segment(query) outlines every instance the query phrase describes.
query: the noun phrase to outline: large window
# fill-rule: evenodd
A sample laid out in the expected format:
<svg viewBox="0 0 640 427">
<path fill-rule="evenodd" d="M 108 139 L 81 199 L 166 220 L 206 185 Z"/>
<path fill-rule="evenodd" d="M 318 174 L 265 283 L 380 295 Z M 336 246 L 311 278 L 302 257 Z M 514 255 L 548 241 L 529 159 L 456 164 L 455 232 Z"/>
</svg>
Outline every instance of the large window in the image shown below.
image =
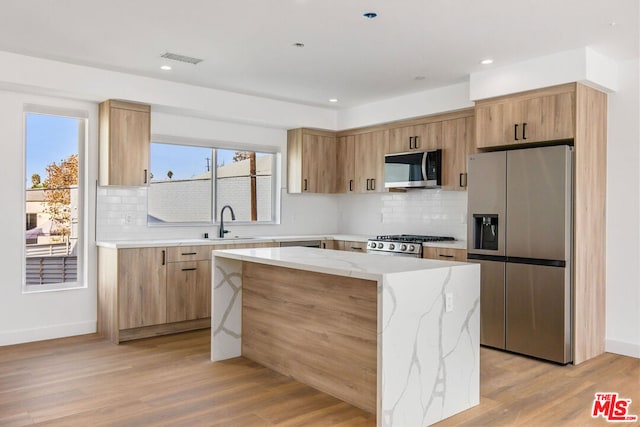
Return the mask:
<svg viewBox="0 0 640 427">
<path fill-rule="evenodd" d="M 148 220 L 150 224 L 203 223 L 211 223 L 219 220 L 218 216 L 221 208 L 229 204 L 235 211 L 236 221 L 249 222 L 276 222 L 277 195 L 278 157 L 277 152 L 247 151 L 238 149 L 214 148 L 153 142 L 151 146 L 150 164 L 151 176 L 149 191 Z"/>
<path fill-rule="evenodd" d="M 80 187 L 80 147 L 83 147 L 86 139 L 86 118 L 26 111 L 25 116 L 25 225 L 24 252 L 25 256 L 24 281 L 26 291 L 35 291 L 68 288 L 80 286 L 82 266 L 80 258 L 82 205 Z"/>
</svg>

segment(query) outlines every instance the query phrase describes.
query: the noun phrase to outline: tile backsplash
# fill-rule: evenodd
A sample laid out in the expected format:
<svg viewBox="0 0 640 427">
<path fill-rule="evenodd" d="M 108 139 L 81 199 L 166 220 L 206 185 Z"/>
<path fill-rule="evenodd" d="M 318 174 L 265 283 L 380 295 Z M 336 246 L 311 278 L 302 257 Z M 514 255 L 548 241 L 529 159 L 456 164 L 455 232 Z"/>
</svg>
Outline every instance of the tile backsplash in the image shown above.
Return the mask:
<svg viewBox="0 0 640 427">
<path fill-rule="evenodd" d="M 383 234 L 415 234 L 448 235 L 460 240 L 466 240 L 467 192 L 416 189 L 401 193 L 318 195 L 289 195 L 283 190 L 282 211 L 282 223 L 277 225 L 235 225 L 233 230 L 245 235 L 319 234 L 324 233 L 354 234 L 372 236 Z M 200 237 L 204 231 L 215 234 L 216 226 L 147 227 L 147 187 L 98 186 L 97 190 L 96 223 L 96 240 L 140 240 L 177 237 Z"/>
<path fill-rule="evenodd" d="M 119 238 L 123 236 L 141 238 L 146 237 L 144 231 L 147 224 L 147 187 L 140 187 L 98 186 L 97 191 L 96 222 L 97 240 L 111 240 Z"/>
<path fill-rule="evenodd" d="M 341 214 L 341 232 L 356 234 L 413 234 L 448 235 L 460 240 L 466 240 L 467 192 L 416 189 L 405 192 L 377 194 L 341 195 L 339 203 Z"/>
</svg>

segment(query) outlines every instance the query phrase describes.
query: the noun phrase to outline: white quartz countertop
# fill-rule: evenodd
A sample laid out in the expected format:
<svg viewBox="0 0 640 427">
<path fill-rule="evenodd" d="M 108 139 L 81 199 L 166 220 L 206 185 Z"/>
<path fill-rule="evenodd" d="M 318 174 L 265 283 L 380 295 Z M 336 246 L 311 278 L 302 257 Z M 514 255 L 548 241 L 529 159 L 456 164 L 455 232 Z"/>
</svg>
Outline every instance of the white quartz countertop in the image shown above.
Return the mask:
<svg viewBox="0 0 640 427">
<path fill-rule="evenodd" d="M 101 241 L 97 242 L 96 246 L 121 249 L 122 248 L 160 247 L 167 246 L 187 246 L 208 245 L 212 246 L 219 245 L 239 244 L 248 243 L 259 243 L 318 240 L 338 240 L 366 242 L 371 236 L 334 234 L 336 235 L 297 235 L 267 236 L 247 237 L 239 236 L 227 237 L 223 239 L 217 238 L 200 238 L 170 239 Z"/>
<path fill-rule="evenodd" d="M 376 236 L 362 235 L 336 234 L 325 234 L 321 235 L 297 235 L 267 236 L 247 237 L 239 236 L 227 237 L 223 239 L 213 238 L 155 239 L 122 240 L 112 241 L 98 241 L 96 246 L 117 249 L 155 247 L 178 246 L 199 246 L 197 245 L 209 246 L 254 243 L 259 243 L 318 240 L 331 240 L 361 242 L 367 242 L 368 239 Z M 423 246 L 442 247 L 460 249 L 466 249 L 466 241 L 456 241 L 452 242 L 440 242 L 424 243 Z"/>
<path fill-rule="evenodd" d="M 284 248 L 266 248 L 244 249 L 214 250 L 213 255 L 219 257 L 259 263 L 283 267 L 358 278 L 369 280 L 380 280 L 386 275 L 400 273 L 431 270 L 469 265 L 467 263 L 382 255 L 375 254 L 326 250 L 314 248 L 294 247 L 286 247 Z"/>
</svg>

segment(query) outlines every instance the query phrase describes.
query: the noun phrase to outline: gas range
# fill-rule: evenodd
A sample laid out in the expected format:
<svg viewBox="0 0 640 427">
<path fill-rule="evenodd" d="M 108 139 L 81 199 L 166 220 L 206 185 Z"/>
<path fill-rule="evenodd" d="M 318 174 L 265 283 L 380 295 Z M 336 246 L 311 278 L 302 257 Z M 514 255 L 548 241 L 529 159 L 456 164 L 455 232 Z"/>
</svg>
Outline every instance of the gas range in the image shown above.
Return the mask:
<svg viewBox="0 0 640 427">
<path fill-rule="evenodd" d="M 418 258 L 422 257 L 422 243 L 427 242 L 454 241 L 454 237 L 439 236 L 411 235 L 404 234 L 400 235 L 384 235 L 378 236 L 374 239 L 368 239 L 367 252 L 389 255 L 414 257 Z"/>
</svg>

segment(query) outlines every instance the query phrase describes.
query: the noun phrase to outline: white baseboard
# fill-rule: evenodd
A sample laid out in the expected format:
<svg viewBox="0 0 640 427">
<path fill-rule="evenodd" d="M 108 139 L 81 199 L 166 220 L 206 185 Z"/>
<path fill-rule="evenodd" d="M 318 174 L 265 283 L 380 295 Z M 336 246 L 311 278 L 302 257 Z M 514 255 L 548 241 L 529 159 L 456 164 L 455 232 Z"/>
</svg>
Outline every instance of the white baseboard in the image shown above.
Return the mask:
<svg viewBox="0 0 640 427">
<path fill-rule="evenodd" d="M 62 324 L 30 329 L 26 329 L 0 332 L 0 346 L 10 345 L 45 340 L 80 335 L 95 333 L 97 330 L 97 321 L 90 321 Z"/>
<path fill-rule="evenodd" d="M 640 358 L 640 344 L 629 343 L 620 341 L 610 340 L 605 340 L 605 351 L 607 352 L 638 358 Z"/>
</svg>

